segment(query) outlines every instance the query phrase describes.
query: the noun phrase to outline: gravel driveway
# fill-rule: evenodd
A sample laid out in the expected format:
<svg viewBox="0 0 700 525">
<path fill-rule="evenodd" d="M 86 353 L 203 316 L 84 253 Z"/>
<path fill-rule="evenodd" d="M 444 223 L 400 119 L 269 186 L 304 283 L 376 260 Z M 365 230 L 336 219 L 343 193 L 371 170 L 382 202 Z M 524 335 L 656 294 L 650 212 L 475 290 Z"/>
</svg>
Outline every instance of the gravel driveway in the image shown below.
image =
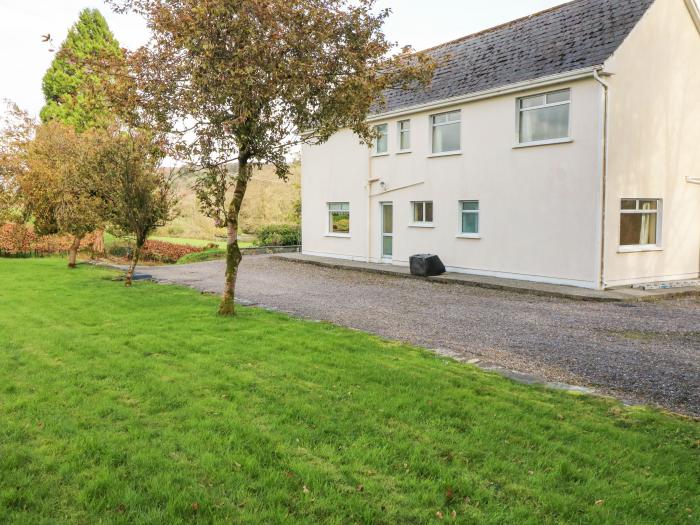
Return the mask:
<svg viewBox="0 0 700 525">
<path fill-rule="evenodd" d="M 624 399 L 647 402 L 700 417 L 700 298 L 691 298 L 639 304 L 590 303 L 525 295 L 515 293 L 318 267 L 273 259 L 268 256 L 247 256 L 242 263 L 237 289 L 239 300 L 305 317 L 327 321 L 445 352 L 465 360 L 476 359 L 556 381 L 593 387 Z M 224 262 L 215 261 L 191 265 L 140 268 L 140 273 L 150 275 L 160 281 L 188 285 L 203 291 L 219 292 L 222 288 Z"/>
</svg>

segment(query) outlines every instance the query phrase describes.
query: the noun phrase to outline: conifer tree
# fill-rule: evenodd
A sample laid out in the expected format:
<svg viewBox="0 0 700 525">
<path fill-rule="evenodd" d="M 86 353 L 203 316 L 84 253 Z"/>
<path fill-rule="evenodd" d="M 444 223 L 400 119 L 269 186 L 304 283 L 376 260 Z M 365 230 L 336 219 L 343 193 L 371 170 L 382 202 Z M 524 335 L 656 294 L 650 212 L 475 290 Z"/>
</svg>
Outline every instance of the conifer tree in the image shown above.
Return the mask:
<svg viewBox="0 0 700 525">
<path fill-rule="evenodd" d="M 104 128 L 111 124 L 113 115 L 107 96 L 109 84 L 113 83 L 112 75 L 108 68 L 99 66 L 108 61 L 122 61 L 123 52 L 104 18 L 97 9 L 84 9 L 62 44 L 52 64 L 44 77 L 42 86 L 46 103 L 40 115 L 43 122 L 54 120 L 70 125 L 78 132 L 97 127 Z"/>
</svg>

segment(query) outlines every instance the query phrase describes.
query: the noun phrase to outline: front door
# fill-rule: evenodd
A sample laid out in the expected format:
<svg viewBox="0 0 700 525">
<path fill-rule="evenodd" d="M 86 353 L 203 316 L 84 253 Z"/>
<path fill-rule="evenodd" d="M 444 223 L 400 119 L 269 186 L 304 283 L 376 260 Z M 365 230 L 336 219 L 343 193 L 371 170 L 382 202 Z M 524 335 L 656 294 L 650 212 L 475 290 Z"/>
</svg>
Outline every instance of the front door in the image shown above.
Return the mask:
<svg viewBox="0 0 700 525">
<path fill-rule="evenodd" d="M 393 256 L 393 203 L 381 203 L 382 213 L 382 235 L 381 239 L 382 253 L 382 259 L 391 260 Z"/>
</svg>

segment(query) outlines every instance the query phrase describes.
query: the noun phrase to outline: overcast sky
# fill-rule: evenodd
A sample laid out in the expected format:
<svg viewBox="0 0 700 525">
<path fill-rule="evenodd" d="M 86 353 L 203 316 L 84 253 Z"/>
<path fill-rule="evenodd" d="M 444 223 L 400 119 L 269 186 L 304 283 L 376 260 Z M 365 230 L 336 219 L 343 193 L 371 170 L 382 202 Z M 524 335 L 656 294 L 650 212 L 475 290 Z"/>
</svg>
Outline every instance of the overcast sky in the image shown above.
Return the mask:
<svg viewBox="0 0 700 525">
<path fill-rule="evenodd" d="M 50 33 L 58 47 L 65 37 L 70 26 L 76 21 L 79 11 L 87 6 L 100 9 L 123 47 L 134 48 L 147 41 L 148 33 L 143 21 L 137 15 L 116 15 L 100 0 L 0 0 L 0 64 L 4 71 L 0 78 L 0 100 L 9 99 L 36 116 L 43 105 L 41 80 L 52 59 L 49 47 L 41 42 L 41 34 Z M 419 49 L 427 48 L 564 2 L 564 0 L 379 0 L 380 7 L 390 7 L 393 12 L 385 28 L 390 40 Z"/>
</svg>

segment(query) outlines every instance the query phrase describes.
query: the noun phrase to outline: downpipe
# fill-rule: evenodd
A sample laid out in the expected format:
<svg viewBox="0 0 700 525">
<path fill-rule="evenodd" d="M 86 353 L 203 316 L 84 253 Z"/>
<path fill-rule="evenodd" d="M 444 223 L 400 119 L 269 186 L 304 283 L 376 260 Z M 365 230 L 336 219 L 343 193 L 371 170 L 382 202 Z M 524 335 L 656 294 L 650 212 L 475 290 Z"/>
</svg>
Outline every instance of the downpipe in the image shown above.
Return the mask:
<svg viewBox="0 0 700 525">
<path fill-rule="evenodd" d="M 608 119 L 609 97 L 609 90 L 610 86 L 600 77 L 598 68 L 593 71 L 593 78 L 602 86 L 604 95 L 603 112 L 603 122 L 601 181 L 601 236 L 600 255 L 599 278 L 599 287 L 602 291 L 606 288 L 605 275 L 606 268 L 605 263 L 606 226 L 607 182 L 608 154 Z"/>
</svg>

